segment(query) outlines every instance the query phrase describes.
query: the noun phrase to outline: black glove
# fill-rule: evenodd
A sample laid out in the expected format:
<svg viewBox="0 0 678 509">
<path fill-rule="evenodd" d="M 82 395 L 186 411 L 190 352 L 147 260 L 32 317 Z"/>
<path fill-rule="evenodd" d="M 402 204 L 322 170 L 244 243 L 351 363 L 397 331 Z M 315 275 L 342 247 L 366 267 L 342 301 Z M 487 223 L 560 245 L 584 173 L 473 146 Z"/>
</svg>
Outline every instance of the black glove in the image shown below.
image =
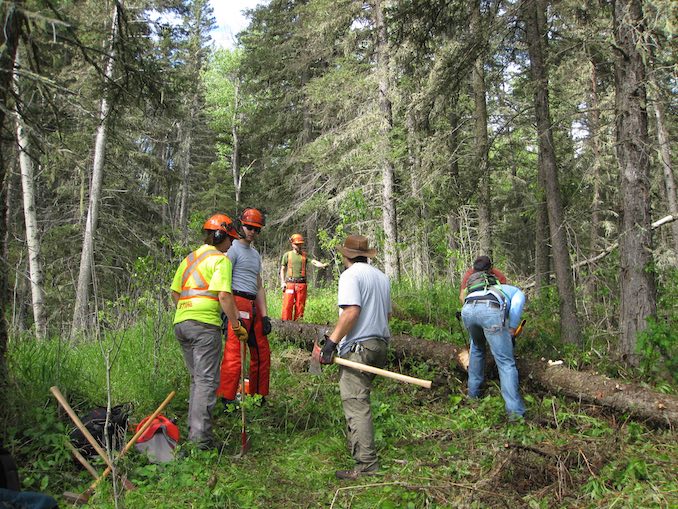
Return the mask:
<svg viewBox="0 0 678 509">
<path fill-rule="evenodd" d="M 272 332 L 272 326 L 270 318 L 268 316 L 264 316 L 262 319 L 263 328 L 263 335 L 267 336 L 269 334 Z"/>
<path fill-rule="evenodd" d="M 332 364 L 335 351 L 338 345 L 329 339 L 328 335 L 324 335 L 324 340 L 320 354 L 320 360 L 321 364 Z"/>
</svg>

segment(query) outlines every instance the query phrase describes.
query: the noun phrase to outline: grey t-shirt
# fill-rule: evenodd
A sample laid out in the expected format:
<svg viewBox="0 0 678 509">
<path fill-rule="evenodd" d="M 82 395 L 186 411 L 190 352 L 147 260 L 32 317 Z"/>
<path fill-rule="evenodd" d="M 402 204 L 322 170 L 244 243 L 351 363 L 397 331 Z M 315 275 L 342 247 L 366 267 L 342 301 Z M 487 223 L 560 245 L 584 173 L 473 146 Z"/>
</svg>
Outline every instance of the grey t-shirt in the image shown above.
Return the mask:
<svg viewBox="0 0 678 509">
<path fill-rule="evenodd" d="M 230 248 L 226 253 L 232 264 L 232 289 L 257 295 L 258 290 L 258 281 L 257 276 L 261 273 L 262 264 L 260 255 L 256 249 L 236 239 L 232 244 Z"/>
<path fill-rule="evenodd" d="M 388 315 L 392 310 L 390 291 L 390 281 L 385 274 L 373 266 L 366 263 L 359 262 L 354 264 L 342 273 L 339 280 L 338 295 L 338 306 L 360 305 L 361 310 L 359 317 L 353 328 L 339 344 L 339 354 L 343 355 L 348 352 L 354 343 L 369 338 L 378 337 L 388 340 L 390 333 L 388 325 Z"/>
</svg>

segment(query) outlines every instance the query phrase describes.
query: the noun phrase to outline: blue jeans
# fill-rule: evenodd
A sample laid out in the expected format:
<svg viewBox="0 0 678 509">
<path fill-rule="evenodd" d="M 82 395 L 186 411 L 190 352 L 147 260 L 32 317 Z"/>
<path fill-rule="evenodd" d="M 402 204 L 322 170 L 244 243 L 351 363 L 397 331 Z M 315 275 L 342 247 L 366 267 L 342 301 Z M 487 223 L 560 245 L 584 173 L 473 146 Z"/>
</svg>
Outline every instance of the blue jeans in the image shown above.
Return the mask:
<svg viewBox="0 0 678 509">
<path fill-rule="evenodd" d="M 495 360 L 499 374 L 502 396 L 509 416 L 523 416 L 525 412 L 524 404 L 519 392 L 519 377 L 513 353 L 513 347 L 507 324 L 504 319 L 503 310 L 497 307 L 497 303 L 486 301 L 472 301 L 463 305 L 462 312 L 462 318 L 465 326 L 469 332 L 471 339 L 468 388 L 469 397 L 476 398 L 481 395 L 481 389 L 484 379 L 485 358 L 486 344 L 489 344 L 491 352 Z"/>
</svg>

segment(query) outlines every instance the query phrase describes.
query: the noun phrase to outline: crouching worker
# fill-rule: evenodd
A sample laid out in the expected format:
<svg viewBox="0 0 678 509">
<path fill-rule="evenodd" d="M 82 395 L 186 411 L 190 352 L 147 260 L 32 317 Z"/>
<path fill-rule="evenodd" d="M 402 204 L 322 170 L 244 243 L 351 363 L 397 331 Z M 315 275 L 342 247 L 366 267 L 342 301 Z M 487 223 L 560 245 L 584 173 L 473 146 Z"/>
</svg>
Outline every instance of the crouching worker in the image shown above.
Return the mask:
<svg viewBox="0 0 678 509">
<path fill-rule="evenodd" d="M 238 319 L 238 313 L 231 290 L 232 270 L 231 263 L 224 253 L 230 248 L 232 240 L 240 238 L 230 218 L 223 214 L 215 214 L 206 221 L 203 227 L 205 243 L 186 257 L 178 267 L 171 286 L 172 296 L 177 308 L 174 320 L 175 335 L 181 346 L 186 366 L 190 375 L 190 387 L 188 417 L 188 439 L 204 449 L 214 448 L 212 432 L 211 415 L 216 402 L 216 391 L 219 381 L 219 373 L 222 349 L 221 316 L 222 310 L 229 318 L 229 328 L 240 341 L 246 341 L 248 334 Z"/>
<path fill-rule="evenodd" d="M 471 340 L 469 365 L 468 394 L 470 398 L 480 398 L 484 379 L 486 345 L 488 344 L 498 369 L 502 396 L 510 420 L 518 420 L 525 415 L 525 407 L 519 391 L 519 378 L 514 356 L 514 350 L 512 338 L 519 323 L 525 302 L 525 294 L 515 286 L 505 285 L 494 285 L 471 292 L 466 296 L 461 313 L 462 318 Z"/>
<path fill-rule="evenodd" d="M 314 347 L 313 357 L 322 364 L 331 364 L 336 348 L 340 357 L 372 366 L 383 367 L 387 359 L 387 350 L 390 334 L 388 323 L 391 313 L 390 281 L 385 274 L 367 262 L 376 255 L 376 250 L 370 249 L 366 236 L 349 235 L 339 249 L 346 269 L 340 276 L 338 290 L 339 319 L 332 333 L 326 337 L 322 349 Z M 347 425 L 348 444 L 356 464 L 353 469 L 336 471 L 336 478 L 354 480 L 364 475 L 374 474 L 379 468 L 372 421 L 370 396 L 374 375 L 369 373 L 341 366 L 339 377 L 340 394 Z"/>
</svg>

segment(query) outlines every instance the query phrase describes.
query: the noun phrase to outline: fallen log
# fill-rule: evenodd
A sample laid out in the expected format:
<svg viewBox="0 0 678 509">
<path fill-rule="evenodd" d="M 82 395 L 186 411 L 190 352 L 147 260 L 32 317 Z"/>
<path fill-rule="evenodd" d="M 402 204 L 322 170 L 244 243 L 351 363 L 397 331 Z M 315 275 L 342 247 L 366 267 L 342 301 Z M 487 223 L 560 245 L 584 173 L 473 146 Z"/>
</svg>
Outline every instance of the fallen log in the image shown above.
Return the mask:
<svg viewBox="0 0 678 509">
<path fill-rule="evenodd" d="M 678 396 L 662 394 L 636 385 L 613 379 L 597 373 L 576 371 L 561 365 L 555 365 L 544 359 L 518 358 L 517 363 L 522 381 L 536 384 L 551 393 L 558 394 L 580 401 L 605 407 L 617 414 L 624 414 L 653 425 L 672 428 L 678 427 Z M 464 347 L 398 334 L 391 337 L 391 348 L 398 360 L 402 361 L 413 360 L 426 362 L 429 366 L 460 371 L 465 373 L 468 365 L 468 350 Z M 315 338 L 321 333 L 328 330 L 331 326 L 288 321 L 272 320 L 274 331 L 279 339 L 294 343 L 310 352 Z"/>
</svg>

